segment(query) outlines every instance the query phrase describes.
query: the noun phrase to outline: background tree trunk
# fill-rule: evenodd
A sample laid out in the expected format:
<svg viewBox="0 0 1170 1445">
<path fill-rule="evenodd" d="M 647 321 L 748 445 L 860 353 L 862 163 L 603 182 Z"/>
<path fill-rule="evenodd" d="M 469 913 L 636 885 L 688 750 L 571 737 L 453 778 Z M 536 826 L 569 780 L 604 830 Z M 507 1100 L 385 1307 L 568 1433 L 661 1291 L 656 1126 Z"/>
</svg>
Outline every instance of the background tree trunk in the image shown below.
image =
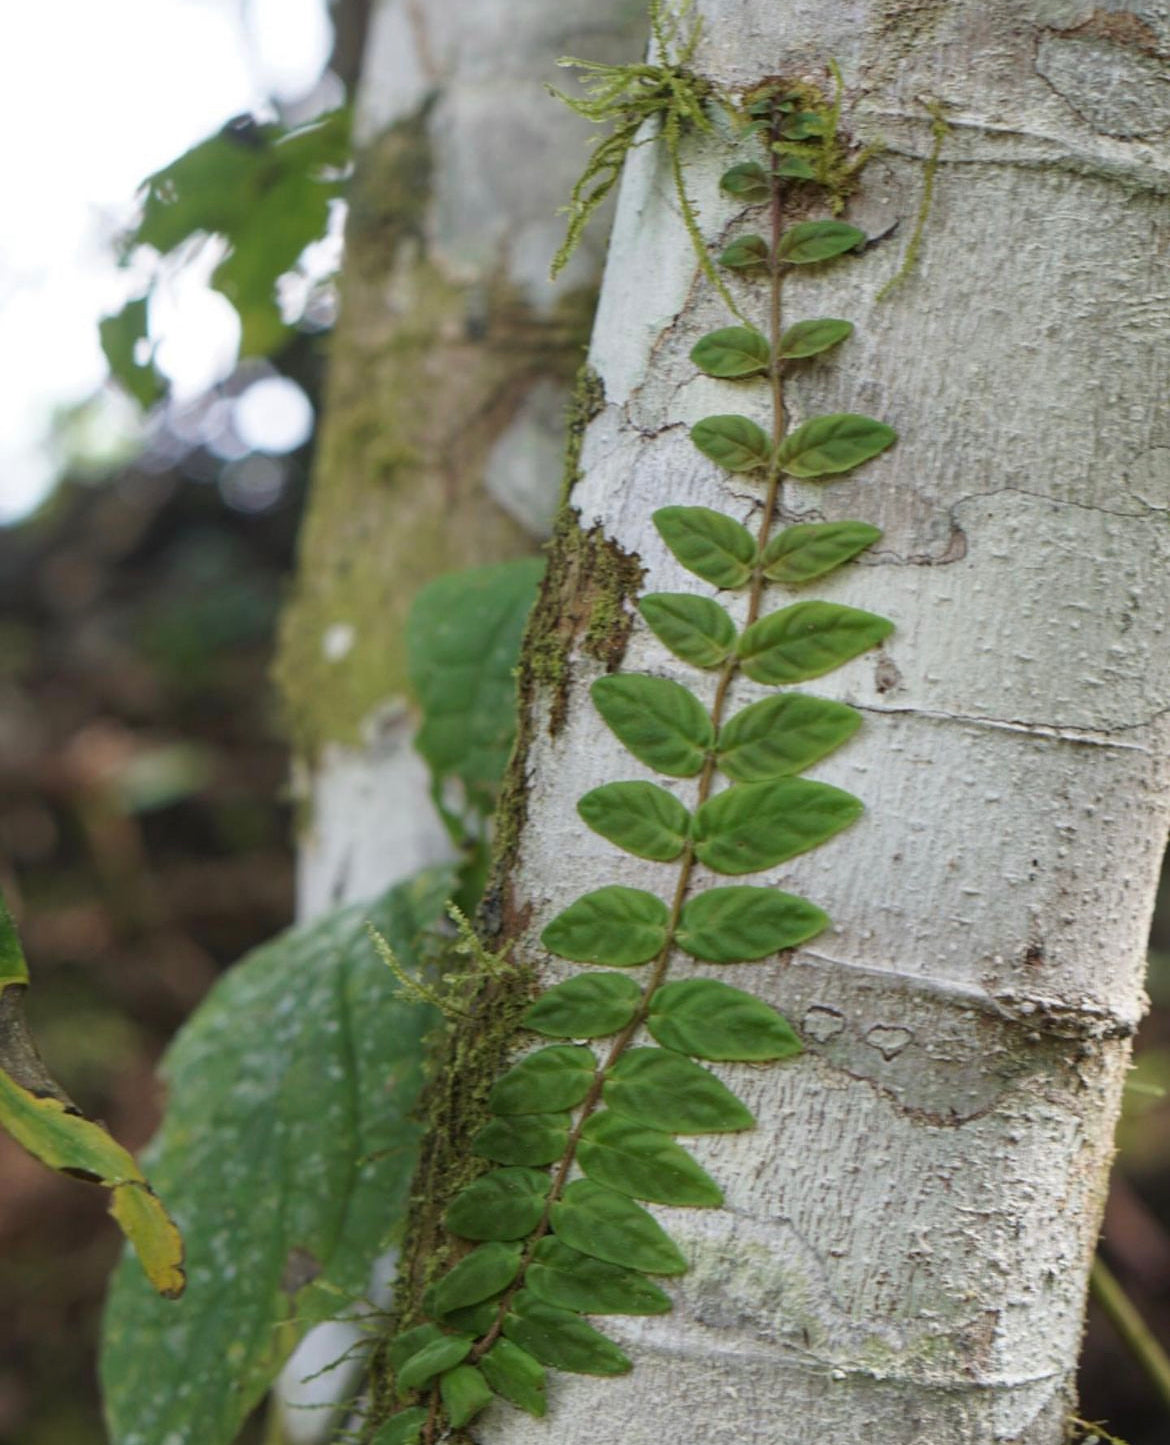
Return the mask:
<svg viewBox="0 0 1170 1445">
<path fill-rule="evenodd" d="M 814 690 L 861 707 L 867 725 L 814 774 L 860 795 L 869 811 L 843 838 L 767 876 L 828 908 L 834 927 L 799 952 L 719 974 L 775 1003 L 802 1032 L 807 1053 L 787 1067 L 718 1066 L 759 1117 L 757 1131 L 698 1139 L 694 1151 L 728 1196 L 722 1211 L 654 1210 L 692 1259 L 669 1316 L 610 1322 L 636 1367 L 618 1380 L 557 1376 L 547 1423 L 495 1406 L 474 1435 L 497 1444 L 651 1441 L 1052 1445 L 1064 1439 L 1086 1288 L 1131 1034 L 1141 1011 L 1144 945 L 1166 826 L 1170 672 L 1164 619 L 1170 443 L 1164 411 L 1166 291 L 1158 270 L 1169 219 L 1165 154 L 1149 145 L 1170 127 L 1170 88 L 1156 59 L 1170 48 L 1164 11 L 1129 14 L 1065 0 L 862 0 L 844 7 L 799 0 L 700 0 L 707 29 L 694 69 L 739 88 L 776 73 L 825 81 L 829 57 L 844 70 L 846 128 L 887 148 L 868 168 L 849 216 L 876 238 L 860 260 L 796 275 L 785 289 L 786 321 L 825 314 L 853 319 L 857 335 L 789 385 L 792 418 L 849 409 L 891 421 L 901 440 L 888 455 L 841 483 L 785 485 L 784 519 L 864 517 L 886 531 L 874 553 L 811 592 L 887 615 L 898 626 L 890 645 L 820 680 Z M 698 588 L 664 550 L 649 520 L 654 507 L 681 502 L 758 515 L 759 491 L 701 459 L 686 434 L 698 417 L 754 404 L 693 370 L 689 347 L 727 314 L 696 272 L 661 151 L 635 150 L 625 177 L 591 358 L 605 395 L 585 436 L 578 484 L 524 667 L 525 720 L 504 827 L 504 875 L 492 902 L 499 938 L 554 980 L 539 930 L 581 892 L 617 881 L 662 891 L 656 867 L 619 854 L 578 822 L 575 799 L 604 781 L 648 775 L 600 724 L 586 687 L 603 668 L 590 618 L 623 616 L 614 563 L 636 554 L 653 589 Z M 931 133 L 924 98 L 942 102 L 949 126 L 919 268 L 879 305 L 920 202 Z M 688 154 L 688 183 L 716 249 L 740 220 L 716 186 L 735 153 L 714 144 Z M 638 624 L 622 667 L 693 681 Z M 738 682 L 737 704 L 760 693 Z"/>
</svg>

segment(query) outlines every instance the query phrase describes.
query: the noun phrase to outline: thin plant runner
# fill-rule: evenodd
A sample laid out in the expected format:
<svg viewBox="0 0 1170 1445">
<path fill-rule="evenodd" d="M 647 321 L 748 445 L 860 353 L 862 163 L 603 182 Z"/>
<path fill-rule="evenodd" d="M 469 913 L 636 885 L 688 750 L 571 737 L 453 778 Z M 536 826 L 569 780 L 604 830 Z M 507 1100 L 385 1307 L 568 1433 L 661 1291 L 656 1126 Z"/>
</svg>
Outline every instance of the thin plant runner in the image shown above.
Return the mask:
<svg viewBox="0 0 1170 1445">
<path fill-rule="evenodd" d="M 800 588 L 855 558 L 881 534 L 858 521 L 800 524 L 774 531 L 783 476 L 819 481 L 850 471 L 892 445 L 896 434 L 881 421 L 848 413 L 818 416 L 788 430 L 782 390 L 787 369 L 846 340 L 853 326 L 835 317 L 782 326 L 781 291 L 791 268 L 834 261 L 864 244 L 864 233 L 837 219 L 784 223 L 784 204 L 829 189 L 827 169 L 842 156 L 836 109 L 809 87 L 776 82 L 748 96 L 747 115 L 766 157 L 728 170 L 723 190 L 746 206 L 767 205 L 769 235 L 741 235 L 718 258 L 726 269 L 767 278 L 766 329 L 735 324 L 704 336 L 690 353 L 699 370 L 724 381 L 767 380 L 771 434 L 740 413 L 705 417 L 690 430 L 694 445 L 720 467 L 763 483 L 763 502 L 757 536 L 721 512 L 701 507 L 663 507 L 653 522 L 681 566 L 719 591 L 747 593 L 742 628 L 715 598 L 688 592 L 644 594 L 638 608 L 648 627 L 675 657 L 716 677 L 710 709 L 678 682 L 645 674 L 603 675 L 591 688 L 600 715 L 631 754 L 660 775 L 697 781 L 691 807 L 655 782 L 616 780 L 583 795 L 577 809 L 590 827 L 625 852 L 677 868 L 666 896 L 616 884 L 581 896 L 546 926 L 541 942 L 560 959 L 594 966 L 544 991 L 524 1014 L 527 1029 L 555 1041 L 522 1058 L 493 1086 L 474 1151 L 496 1166 L 459 1191 L 446 1211 L 447 1230 L 473 1246 L 423 1297 L 428 1320 L 393 1339 L 387 1353 L 402 1406 L 375 1434 L 376 1445 L 433 1445 L 445 1427 L 462 1428 L 497 1395 L 536 1416 L 546 1413 L 546 1368 L 603 1376 L 630 1370 L 630 1358 L 584 1315 L 664 1313 L 672 1302 L 651 1277 L 684 1273 L 687 1260 L 639 1200 L 678 1206 L 719 1207 L 720 1187 L 671 1136 L 741 1130 L 755 1122 L 745 1106 L 702 1062 L 766 1062 L 794 1057 L 801 1047 L 790 1025 L 770 1006 L 709 976 L 669 977 L 676 955 L 715 965 L 762 960 L 808 941 L 830 921 L 816 904 L 764 885 L 699 886 L 698 867 L 730 877 L 763 871 L 819 845 L 859 818 L 863 804 L 844 790 L 796 776 L 848 740 L 861 722 L 855 708 L 806 693 L 782 690 L 730 712 L 731 689 L 738 676 L 778 689 L 821 676 L 887 638 L 893 623 L 868 612 L 823 601 L 798 600 L 765 612 L 768 587 Z M 648 969 L 641 985 L 625 969 Z"/>
</svg>

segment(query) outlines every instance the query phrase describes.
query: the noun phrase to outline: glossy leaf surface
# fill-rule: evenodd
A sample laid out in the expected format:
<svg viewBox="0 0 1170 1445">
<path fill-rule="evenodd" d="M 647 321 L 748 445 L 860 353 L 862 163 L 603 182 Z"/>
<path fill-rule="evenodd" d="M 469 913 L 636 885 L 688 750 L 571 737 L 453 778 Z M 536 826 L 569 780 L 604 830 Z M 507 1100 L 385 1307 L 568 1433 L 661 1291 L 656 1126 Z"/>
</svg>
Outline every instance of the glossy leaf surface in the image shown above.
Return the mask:
<svg viewBox="0 0 1170 1445">
<path fill-rule="evenodd" d="M 770 362 L 770 347 L 765 337 L 756 330 L 743 326 L 733 326 L 719 329 L 702 337 L 691 350 L 691 359 L 699 370 L 712 377 L 727 379 L 749 377 L 766 371 Z"/>
<path fill-rule="evenodd" d="M 460 1365 L 442 1375 L 439 1382 L 441 1400 L 450 1426 L 454 1429 L 461 1428 L 490 1403 L 492 1398 L 492 1391 L 486 1379 L 479 1369 L 469 1365 Z"/>
<path fill-rule="evenodd" d="M 466 1358 L 470 1352 L 474 1342 L 470 1337 L 444 1334 L 426 1344 L 406 1361 L 397 1372 L 396 1381 L 400 1393 L 404 1394 L 423 1387 L 445 1370 L 452 1368 Z"/>
<path fill-rule="evenodd" d="M 621 967 L 637 966 L 655 957 L 664 945 L 669 914 L 666 905 L 651 893 L 618 885 L 610 885 L 581 897 L 555 918 L 541 933 L 543 945 L 561 957 L 574 961 Z"/>
<path fill-rule="evenodd" d="M 478 1156 L 500 1164 L 536 1167 L 553 1163 L 562 1156 L 567 1143 L 570 1117 L 567 1112 L 540 1113 L 492 1119 L 476 1133 L 472 1146 L 473 1152 Z"/>
<path fill-rule="evenodd" d="M 736 639 L 736 629 L 727 611 L 712 599 L 688 593 L 653 593 L 644 595 L 638 605 L 642 615 L 656 636 L 680 659 L 700 668 L 712 668 L 720 665 L 733 649 Z"/>
<path fill-rule="evenodd" d="M 724 172 L 720 179 L 720 188 L 734 199 L 746 204 L 755 204 L 767 201 L 770 196 L 770 183 L 768 174 L 758 162 L 750 161 L 737 164 Z"/>
<path fill-rule="evenodd" d="M 802 359 L 822 353 L 846 339 L 854 330 L 852 322 L 833 318 L 809 319 L 798 323 L 785 330 L 779 341 L 778 355 L 785 359 Z"/>
<path fill-rule="evenodd" d="M 648 1032 L 663 1046 L 694 1057 L 717 1061 L 763 1062 L 791 1057 L 801 1052 L 801 1044 L 789 1024 L 778 1012 L 746 992 L 709 978 L 690 978 L 666 983 L 655 992 L 647 1021 Z"/>
<path fill-rule="evenodd" d="M 581 1252 L 602 1260 L 650 1273 L 670 1275 L 685 1272 L 686 1262 L 677 1247 L 653 1217 L 629 1197 L 586 1178 L 567 1185 L 561 1200 L 551 1208 L 552 1227 L 560 1240 Z"/>
<path fill-rule="evenodd" d="M 504 1335 L 545 1365 L 575 1373 L 603 1376 L 625 1374 L 631 1367 L 631 1362 L 616 1344 L 574 1312 L 550 1305 L 526 1290 L 516 1296 L 503 1324 Z"/>
<path fill-rule="evenodd" d="M 823 843 L 858 818 L 863 810 L 860 800 L 849 793 L 826 784 L 801 778 L 787 778 L 776 781 L 739 784 L 716 794 L 698 809 L 694 822 L 695 853 L 700 862 L 724 874 L 741 874 L 771 867 Z"/>
<path fill-rule="evenodd" d="M 722 468 L 734 472 L 748 471 L 768 466 L 771 453 L 770 443 L 764 431 L 751 419 L 738 414 L 723 414 L 706 417 L 691 427 L 691 439 L 699 450 Z"/>
<path fill-rule="evenodd" d="M 742 885 L 710 889 L 690 899 L 683 908 L 677 942 L 685 951 L 702 960 L 719 964 L 752 961 L 797 946 L 824 930 L 830 921 L 824 912 L 801 898 L 768 888 Z"/>
<path fill-rule="evenodd" d="M 570 1109 L 582 1101 L 591 1085 L 596 1067 L 594 1055 L 588 1047 L 561 1044 L 545 1047 L 523 1058 L 495 1082 L 488 1096 L 489 1109 L 496 1115 L 542 1114 Z"/>
<path fill-rule="evenodd" d="M 714 731 L 706 709 L 688 689 L 668 679 L 636 674 L 601 676 L 591 687 L 592 699 L 609 727 L 633 755 L 656 771 L 675 777 L 692 776 L 701 769 L 707 751 L 714 742 Z"/>
<path fill-rule="evenodd" d="M 576 804 L 581 817 L 596 832 L 630 853 L 656 861 L 671 861 L 682 851 L 689 827 L 690 816 L 686 808 L 669 792 L 649 782 L 635 781 L 606 784 L 583 795 Z"/>
<path fill-rule="evenodd" d="M 793 430 L 782 441 L 777 455 L 780 467 L 786 474 L 805 479 L 815 479 L 848 471 L 882 452 L 896 440 L 896 432 L 886 424 L 860 415 L 842 413 L 814 417 Z"/>
<path fill-rule="evenodd" d="M 881 538 L 881 530 L 859 521 L 842 521 L 826 523 L 794 525 L 777 534 L 768 544 L 763 555 L 764 574 L 770 579 L 790 586 L 799 585 L 828 573 L 852 559 Z"/>
<path fill-rule="evenodd" d="M 428 1311 L 437 1315 L 478 1303 L 502 1291 L 514 1280 L 519 1269 L 522 1251 L 520 1245 L 500 1243 L 486 1243 L 473 1250 L 436 1281 L 429 1291 L 426 1303 Z"/>
<path fill-rule="evenodd" d="M 506 1167 L 493 1170 L 464 1187 L 456 1196 L 446 1211 L 445 1222 L 450 1231 L 467 1239 L 489 1241 L 509 1241 L 523 1238 L 534 1229 L 542 1216 L 550 1182 L 549 1176 L 544 1172 L 529 1168 Z"/>
<path fill-rule="evenodd" d="M 608 1110 L 592 1115 L 584 1125 L 577 1154 L 582 1170 L 589 1179 L 636 1198 L 672 1205 L 710 1207 L 722 1204 L 722 1192 L 714 1181 L 668 1133 L 647 1127 Z"/>
<path fill-rule="evenodd" d="M 735 713 L 720 729 L 716 758 L 722 771 L 736 782 L 760 782 L 801 772 L 848 740 L 860 726 L 861 714 L 846 704 L 788 691 L 767 697 Z"/>
<path fill-rule="evenodd" d="M 893 624 L 883 617 L 858 609 L 820 601 L 806 601 L 776 611 L 749 627 L 741 636 L 738 648 L 744 673 L 755 681 L 772 685 L 792 684 L 820 676 L 882 642 L 893 630 Z"/>
<path fill-rule="evenodd" d="M 640 1272 L 585 1254 L 554 1237 L 546 1236 L 536 1244 L 534 1260 L 526 1274 L 526 1285 L 531 1292 L 548 1303 L 587 1314 L 629 1314 L 644 1315 L 664 1313 L 672 1309 L 670 1298 Z"/>
<path fill-rule="evenodd" d="M 746 528 L 730 517 L 709 508 L 673 506 L 658 509 L 653 515 L 654 524 L 673 555 L 690 571 L 719 588 L 740 588 L 749 581 L 757 554 L 756 542 Z"/>
<path fill-rule="evenodd" d="M 865 233 L 846 223 L 834 220 L 800 222 L 784 232 L 777 246 L 777 254 L 780 259 L 792 264 L 805 264 L 828 260 L 856 248 L 866 241 Z"/>
<path fill-rule="evenodd" d="M 736 1131 L 752 1127 L 754 1120 L 747 1107 L 708 1070 L 669 1049 L 646 1047 L 627 1050 L 611 1069 L 603 1091 L 604 1103 L 613 1111 L 648 1127 L 675 1133 L 700 1133 Z"/>
<path fill-rule="evenodd" d="M 542 1418 L 547 1412 L 546 1378 L 544 1367 L 527 1351 L 507 1338 L 498 1340 L 481 1360 L 480 1367 L 491 1388 L 499 1395 L 536 1418 Z"/>
<path fill-rule="evenodd" d="M 525 1027 L 552 1037 L 602 1037 L 619 1031 L 632 1019 L 640 1001 L 641 989 L 629 976 L 612 973 L 589 973 L 577 975 L 545 991 L 527 1010 L 523 1020 Z"/>
<path fill-rule="evenodd" d="M 748 269 L 768 264 L 769 253 L 767 244 L 762 237 L 753 234 L 738 238 L 725 248 L 718 258 L 720 264 L 730 269 Z"/>
</svg>

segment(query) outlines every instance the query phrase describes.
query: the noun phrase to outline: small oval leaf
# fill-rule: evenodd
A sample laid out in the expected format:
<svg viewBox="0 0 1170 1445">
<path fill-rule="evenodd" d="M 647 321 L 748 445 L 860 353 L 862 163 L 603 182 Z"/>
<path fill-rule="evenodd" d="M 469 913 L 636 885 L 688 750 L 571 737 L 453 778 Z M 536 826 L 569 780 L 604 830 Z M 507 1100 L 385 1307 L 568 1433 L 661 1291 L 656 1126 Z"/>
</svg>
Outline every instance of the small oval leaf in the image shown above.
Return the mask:
<svg viewBox="0 0 1170 1445">
<path fill-rule="evenodd" d="M 439 1382 L 440 1396 L 451 1428 L 460 1429 L 491 1402 L 492 1392 L 484 1376 L 479 1369 L 469 1365 L 460 1365 L 441 1376 Z"/>
<path fill-rule="evenodd" d="M 821 844 L 856 820 L 864 810 L 861 801 L 851 794 L 821 782 L 800 778 L 787 778 L 777 781 L 737 784 L 711 797 L 697 811 L 694 822 L 695 856 L 705 865 L 721 873 L 735 875 L 770 868 Z"/>
<path fill-rule="evenodd" d="M 708 416 L 695 424 L 690 433 L 692 441 L 701 452 L 726 470 L 737 472 L 748 471 L 767 466 L 770 460 L 771 448 L 767 436 L 759 426 L 748 418 L 737 414 Z"/>
<path fill-rule="evenodd" d="M 852 322 L 831 318 L 809 319 L 795 324 L 784 332 L 779 341 L 778 356 L 784 359 L 797 359 L 810 357 L 821 353 L 840 343 L 850 335 L 854 329 Z"/>
<path fill-rule="evenodd" d="M 798 897 L 769 888 L 740 885 L 710 889 L 689 900 L 684 907 L 676 940 L 679 946 L 696 958 L 713 963 L 751 962 L 799 945 L 827 928 L 830 919 L 822 910 Z"/>
<path fill-rule="evenodd" d="M 530 1353 L 508 1339 L 499 1339 L 483 1357 L 480 1364 L 484 1376 L 493 1390 L 514 1405 L 537 1418 L 542 1418 L 547 1412 L 546 1379 L 544 1368 Z"/>
<path fill-rule="evenodd" d="M 674 506 L 658 509 L 653 515 L 654 524 L 671 552 L 683 566 L 714 586 L 725 589 L 742 587 L 750 580 L 757 555 L 757 546 L 749 531 L 738 522 L 722 513 L 703 507 Z"/>
<path fill-rule="evenodd" d="M 730 269 L 748 269 L 768 264 L 769 252 L 767 244 L 762 237 L 753 234 L 744 236 L 732 242 L 718 257 L 719 264 Z"/>
<path fill-rule="evenodd" d="M 720 188 L 728 195 L 737 200 L 746 204 L 754 204 L 766 201 L 770 198 L 770 184 L 768 174 L 758 162 L 750 161 L 731 166 L 720 178 Z"/>
<path fill-rule="evenodd" d="M 603 1092 L 605 1104 L 614 1112 L 646 1126 L 674 1133 L 700 1133 L 738 1131 L 754 1125 L 753 1116 L 736 1096 L 708 1070 L 677 1053 L 664 1048 L 644 1047 L 627 1050 L 610 1070 Z"/>
<path fill-rule="evenodd" d="M 781 237 L 777 247 L 777 258 L 793 264 L 806 264 L 827 260 L 854 249 L 866 241 L 865 233 L 848 224 L 833 220 L 800 223 L 788 229 Z"/>
<path fill-rule="evenodd" d="M 488 1097 L 488 1106 L 495 1115 L 543 1114 L 571 1109 L 581 1102 L 589 1091 L 597 1065 L 592 1050 L 584 1045 L 551 1045 L 524 1057 L 495 1082 Z"/>
<path fill-rule="evenodd" d="M 763 556 L 764 574 L 771 580 L 790 586 L 796 586 L 829 573 L 858 555 L 881 538 L 881 530 L 863 522 L 849 520 L 815 524 L 799 524 L 786 528 L 771 539 Z"/>
<path fill-rule="evenodd" d="M 718 667 L 733 650 L 736 639 L 736 628 L 726 610 L 712 599 L 687 593 L 650 593 L 642 597 L 638 604 L 639 610 L 655 635 L 680 659 L 700 668 Z"/>
<path fill-rule="evenodd" d="M 444 1371 L 453 1367 L 463 1361 L 471 1351 L 474 1342 L 470 1337 L 445 1334 L 425 1345 L 405 1362 L 396 1374 L 396 1383 L 399 1393 L 403 1394 L 422 1388 Z"/>
<path fill-rule="evenodd" d="M 789 475 L 805 479 L 815 479 L 848 471 L 884 451 L 896 440 L 896 432 L 887 425 L 867 417 L 846 413 L 811 418 L 786 436 L 781 443 L 777 456 L 781 469 Z"/>
<path fill-rule="evenodd" d="M 715 1182 L 668 1133 L 647 1127 L 607 1110 L 591 1116 L 583 1127 L 577 1154 L 581 1168 L 589 1179 L 636 1198 L 677 1206 L 718 1207 L 724 1198 Z"/>
<path fill-rule="evenodd" d="M 551 922 L 541 934 L 542 944 L 561 957 L 572 961 L 630 968 L 646 962 L 658 954 L 665 943 L 669 912 L 664 902 L 647 892 L 618 885 L 610 885 L 580 897 Z"/>
<path fill-rule="evenodd" d="M 446 1211 L 445 1222 L 451 1232 L 466 1239 L 490 1241 L 509 1241 L 523 1238 L 534 1229 L 542 1217 L 550 1180 L 546 1173 L 529 1168 L 507 1167 L 493 1170 L 463 1188 L 456 1196 Z"/>
<path fill-rule="evenodd" d="M 719 732 L 717 759 L 720 769 L 735 782 L 760 782 L 801 772 L 848 740 L 861 725 L 861 713 L 845 704 L 789 691 L 769 696 L 733 715 Z"/>
<path fill-rule="evenodd" d="M 884 641 L 893 630 L 893 623 L 873 613 L 826 602 L 807 600 L 776 611 L 747 628 L 740 639 L 738 649 L 744 673 L 753 680 L 770 685 L 787 685 L 820 676 Z"/>
<path fill-rule="evenodd" d="M 560 1201 L 551 1207 L 551 1222 L 556 1235 L 565 1243 L 585 1254 L 650 1273 L 671 1275 L 685 1272 L 686 1262 L 675 1244 L 648 1212 L 624 1195 L 591 1180 L 578 1180 L 568 1185 Z"/>
<path fill-rule="evenodd" d="M 667 983 L 655 991 L 647 1021 L 648 1032 L 663 1046 L 696 1057 L 718 1061 L 762 1062 L 791 1057 L 801 1052 L 801 1044 L 789 1024 L 777 1011 L 745 992 L 713 979 L 693 978 Z"/>
<path fill-rule="evenodd" d="M 491 1120 L 475 1134 L 471 1152 L 498 1164 L 537 1167 L 555 1162 L 562 1157 L 567 1145 L 570 1116 L 566 1111 L 504 1117 Z"/>
<path fill-rule="evenodd" d="M 428 1419 L 428 1409 L 424 1407 L 412 1406 L 395 1414 L 383 1424 L 371 1441 L 371 1445 L 417 1445 L 421 1438 L 421 1432 Z"/>
<path fill-rule="evenodd" d="M 690 352 L 691 361 L 708 376 L 724 379 L 732 379 L 753 376 L 768 369 L 771 357 L 769 342 L 757 330 L 743 326 L 730 326 L 707 334 L 698 341 Z"/>
<path fill-rule="evenodd" d="M 782 156 L 775 162 L 773 173 L 778 179 L 797 180 L 816 180 L 816 172 L 810 162 L 802 156 L 789 154 Z"/>
<path fill-rule="evenodd" d="M 548 1303 L 587 1314 L 627 1314 L 648 1315 L 668 1312 L 672 1307 L 670 1297 L 638 1272 L 582 1253 L 556 1238 L 545 1236 L 536 1244 L 533 1261 L 526 1273 L 526 1285 L 531 1292 Z"/>
<path fill-rule="evenodd" d="M 631 1021 L 641 1000 L 641 990 L 636 982 L 626 975 L 605 972 L 580 974 L 546 990 L 526 1011 L 523 1021 L 525 1027 L 550 1037 L 585 1038 L 603 1037 L 617 1032 Z"/>
<path fill-rule="evenodd" d="M 427 1293 L 426 1306 L 429 1313 L 442 1316 L 452 1310 L 480 1303 L 503 1290 L 515 1279 L 519 1269 L 522 1251 L 519 1245 L 495 1242 L 481 1245 L 469 1253 L 444 1275 L 439 1278 Z"/>
<path fill-rule="evenodd" d="M 596 832 L 630 853 L 656 861 L 672 861 L 682 851 L 689 829 L 690 816 L 686 808 L 671 794 L 657 785 L 642 780 L 608 784 L 588 792 L 579 799 L 577 806 L 580 817 Z"/>
<path fill-rule="evenodd" d="M 591 697 L 608 726 L 635 757 L 657 771 L 677 778 L 698 774 L 714 741 L 714 731 L 708 712 L 688 689 L 668 679 L 638 674 L 624 674 L 599 677 L 592 685 Z"/>
<path fill-rule="evenodd" d="M 554 1368 L 577 1373 L 602 1376 L 622 1374 L 631 1370 L 631 1362 L 616 1344 L 583 1320 L 578 1314 L 546 1303 L 525 1289 L 516 1296 L 503 1324 L 504 1335 L 544 1364 Z"/>
</svg>

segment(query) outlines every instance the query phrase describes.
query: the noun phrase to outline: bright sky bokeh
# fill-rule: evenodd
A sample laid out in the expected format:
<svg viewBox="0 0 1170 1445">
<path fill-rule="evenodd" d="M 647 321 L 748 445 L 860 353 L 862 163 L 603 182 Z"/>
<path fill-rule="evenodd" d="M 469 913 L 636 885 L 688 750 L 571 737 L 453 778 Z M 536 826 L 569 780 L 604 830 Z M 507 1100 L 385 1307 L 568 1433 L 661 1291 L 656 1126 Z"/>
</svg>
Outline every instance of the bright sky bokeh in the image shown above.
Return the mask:
<svg viewBox="0 0 1170 1445">
<path fill-rule="evenodd" d="M 97 332 L 98 319 L 141 290 L 143 279 L 118 270 L 113 253 L 116 238 L 135 218 L 134 196 L 142 179 L 245 110 L 272 117 L 272 102 L 293 102 L 315 88 L 333 44 L 326 0 L 55 0 L 13 7 L 6 17 L 5 40 L 9 63 L 0 92 L 0 131 L 5 137 L 6 200 L 0 221 L 0 523 L 27 514 L 51 489 L 57 465 L 49 440 L 53 414 L 92 395 L 107 375 Z M 235 319 L 231 307 L 196 274 L 179 281 L 151 326 L 165 326 L 156 363 L 170 376 L 178 398 L 195 395 L 230 372 L 235 359 Z"/>
</svg>

